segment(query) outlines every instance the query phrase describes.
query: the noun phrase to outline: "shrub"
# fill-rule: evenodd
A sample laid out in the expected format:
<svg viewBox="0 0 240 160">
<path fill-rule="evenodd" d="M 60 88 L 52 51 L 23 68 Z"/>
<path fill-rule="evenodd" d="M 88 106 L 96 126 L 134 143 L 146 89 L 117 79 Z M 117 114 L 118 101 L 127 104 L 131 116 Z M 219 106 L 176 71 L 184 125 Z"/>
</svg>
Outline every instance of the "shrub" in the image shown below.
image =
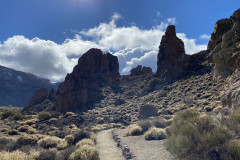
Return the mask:
<svg viewBox="0 0 240 160">
<path fill-rule="evenodd" d="M 148 86 L 147 84 L 149 90 L 152 91 L 153 91 L 158 84 L 160 84 L 161 80 L 158 78 L 154 78 L 152 79 L 148 82 Z"/>
<path fill-rule="evenodd" d="M 197 157 L 201 159 L 216 159 L 217 157 L 221 157 L 226 150 L 224 147 L 232 138 L 232 134 L 228 130 L 227 128 L 221 125 L 214 120 L 208 116 L 200 116 L 198 112 L 194 110 L 187 109 L 180 112 L 174 117 L 173 122 L 170 127 L 170 136 L 165 144 L 166 149 L 172 153 L 172 154 L 181 159 L 182 158 Z"/>
<path fill-rule="evenodd" d="M 11 110 L 7 110 L 9 111 L 4 111 L 1 115 L 1 119 L 5 119 L 9 117 L 13 116 L 18 112 Z"/>
<path fill-rule="evenodd" d="M 1 137 L 0 140 L 0 150 L 4 150 L 7 144 L 9 144 L 12 140 L 5 137 Z"/>
<path fill-rule="evenodd" d="M 153 127 L 152 127 L 144 134 L 144 138 L 147 140 L 158 140 L 165 139 L 166 137 L 166 131 L 164 129 Z"/>
<path fill-rule="evenodd" d="M 232 116 L 233 122 L 239 124 L 240 124 L 240 108 L 239 108 L 235 110 Z"/>
<path fill-rule="evenodd" d="M 68 143 L 69 144 L 73 144 L 74 140 L 74 136 L 70 134 L 70 135 L 65 136 L 64 138 Z"/>
<path fill-rule="evenodd" d="M 235 140 L 235 141 L 230 142 L 226 147 L 227 148 L 227 152 L 226 159 L 229 160 L 239 160 L 240 158 L 240 142 Z"/>
<path fill-rule="evenodd" d="M 93 141 L 94 140 L 88 139 L 90 138 L 86 138 L 84 139 L 83 139 L 75 144 L 77 145 L 75 146 L 80 147 L 86 145 L 94 147 L 95 145 Z"/>
<path fill-rule="evenodd" d="M 99 155 L 99 153 L 94 147 L 85 145 L 83 146 L 82 147 L 78 149 L 70 155 L 69 160 L 100 160 Z"/>
<path fill-rule="evenodd" d="M 74 143 L 73 141 L 74 144 L 81 140 L 85 138 L 91 138 L 91 132 L 86 131 L 86 130 L 79 129 L 73 133 L 74 139 Z"/>
<path fill-rule="evenodd" d="M 38 119 L 41 121 L 49 120 L 51 118 L 51 114 L 48 112 L 42 112 L 38 115 Z"/>
<path fill-rule="evenodd" d="M 139 114 L 138 118 L 141 119 L 146 119 L 146 118 L 159 116 L 158 114 L 158 110 L 156 106 L 148 104 L 144 105 L 141 105 L 139 108 Z"/>
<path fill-rule="evenodd" d="M 30 159 L 32 158 L 23 152 L 16 150 L 18 151 L 10 152 L 5 152 L 7 151 L 0 152 L 0 159 L 3 160 L 23 160 Z"/>
<path fill-rule="evenodd" d="M 138 121 L 138 125 L 142 128 L 143 133 L 147 131 L 149 128 L 153 126 L 153 124 L 151 120 L 147 119 L 146 120 L 142 120 Z"/>
<path fill-rule="evenodd" d="M 17 147 L 19 147 L 27 145 L 35 145 L 39 139 L 39 137 L 35 135 L 22 135 L 24 136 L 20 136 L 17 141 L 16 143 Z"/>
<path fill-rule="evenodd" d="M 22 120 L 27 118 L 23 115 L 24 114 L 19 113 L 17 113 L 13 115 L 12 119 L 15 120 Z"/>
<path fill-rule="evenodd" d="M 18 135 L 19 133 L 17 130 L 13 129 L 9 131 L 8 130 L 8 135 Z"/>
<path fill-rule="evenodd" d="M 39 155 L 36 159 L 37 160 L 54 160 L 56 156 L 56 150 L 42 150 Z"/>
<path fill-rule="evenodd" d="M 69 156 L 77 149 L 75 146 L 71 146 L 57 153 L 55 160 L 68 160 Z"/>
<path fill-rule="evenodd" d="M 168 93 L 168 91 L 163 89 L 162 88 L 158 94 L 159 97 L 166 97 Z"/>
<path fill-rule="evenodd" d="M 67 146 L 67 141 L 63 139 L 57 137 L 51 136 L 47 136 L 49 137 L 46 137 L 42 139 L 41 139 L 37 142 L 38 146 L 42 147 L 43 148 L 49 148 L 56 147 L 56 148 L 61 150 L 62 149 L 66 148 Z"/>
<path fill-rule="evenodd" d="M 142 128 L 139 126 L 135 124 L 128 126 L 127 130 L 126 128 L 124 135 L 125 133 L 125 136 L 130 136 L 141 135 L 142 133 Z"/>
</svg>

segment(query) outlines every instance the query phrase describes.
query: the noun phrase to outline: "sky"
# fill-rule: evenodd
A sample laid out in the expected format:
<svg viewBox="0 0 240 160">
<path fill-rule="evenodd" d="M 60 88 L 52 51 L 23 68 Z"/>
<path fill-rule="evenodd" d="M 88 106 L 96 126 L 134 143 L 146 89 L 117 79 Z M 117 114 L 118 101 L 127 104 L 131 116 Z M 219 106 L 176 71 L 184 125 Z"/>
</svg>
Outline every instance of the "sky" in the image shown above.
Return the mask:
<svg viewBox="0 0 240 160">
<path fill-rule="evenodd" d="M 199 1 L 187 0 L 104 0 L 0 0 L 0 65 L 12 68 L 18 70 L 34 74 L 41 77 L 50 79 L 53 82 L 63 81 L 67 73 L 72 72 L 73 67 L 76 65 L 79 57 L 91 48 L 100 48 L 105 53 L 109 52 L 118 57 L 120 68 L 119 72 L 127 75 L 132 68 L 141 65 L 151 67 L 155 72 L 157 67 L 157 59 L 158 47 L 168 25 L 173 24 L 176 26 L 177 36 L 183 40 L 187 54 L 191 54 L 196 53 L 207 48 L 207 44 L 217 19 L 228 18 L 240 7 L 240 0 L 203 0 Z"/>
</svg>

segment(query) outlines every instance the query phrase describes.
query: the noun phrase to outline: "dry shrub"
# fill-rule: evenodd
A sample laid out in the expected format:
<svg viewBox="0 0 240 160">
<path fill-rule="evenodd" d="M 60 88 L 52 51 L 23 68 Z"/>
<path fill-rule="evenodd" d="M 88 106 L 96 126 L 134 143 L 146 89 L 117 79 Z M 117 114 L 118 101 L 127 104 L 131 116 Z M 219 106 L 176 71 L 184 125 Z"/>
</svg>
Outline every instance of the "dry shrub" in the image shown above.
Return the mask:
<svg viewBox="0 0 240 160">
<path fill-rule="evenodd" d="M 49 149 L 51 150 L 44 150 L 40 151 L 39 156 L 35 159 L 38 160 L 54 160 L 56 156 L 57 151 L 53 149 Z"/>
<path fill-rule="evenodd" d="M 70 155 L 77 149 L 75 146 L 71 146 L 67 148 L 58 152 L 56 156 L 55 160 L 68 160 Z"/>
<path fill-rule="evenodd" d="M 48 112 L 42 112 L 38 115 L 38 119 L 41 121 L 49 120 L 51 118 L 51 114 Z"/>
<path fill-rule="evenodd" d="M 94 147 L 95 145 L 93 141 L 94 140 L 88 139 L 90 138 L 86 138 L 84 139 L 83 139 L 75 144 L 77 145 L 75 146 L 80 147 L 86 145 Z"/>
<path fill-rule="evenodd" d="M 124 135 L 125 133 L 125 136 L 132 136 L 141 135 L 142 133 L 142 128 L 139 126 L 135 124 L 131 125 L 126 128 Z"/>
<path fill-rule="evenodd" d="M 139 107 L 139 114 L 138 118 L 141 119 L 147 119 L 147 118 L 159 116 L 158 114 L 158 110 L 156 106 L 148 104 L 144 105 L 143 105 Z"/>
<path fill-rule="evenodd" d="M 85 145 L 83 146 L 82 147 L 78 149 L 70 155 L 69 160 L 100 160 L 99 155 L 98 149 L 97 151 L 94 147 L 91 146 Z"/>
<path fill-rule="evenodd" d="M 81 140 L 85 138 L 91 138 L 91 132 L 81 129 L 79 129 L 73 133 L 74 139 L 74 144 Z"/>
<path fill-rule="evenodd" d="M 68 143 L 69 144 L 73 144 L 74 140 L 74 136 L 70 134 L 70 135 L 65 136 L 64 138 Z"/>
<path fill-rule="evenodd" d="M 67 146 L 68 145 L 66 140 L 53 136 L 48 136 L 44 138 L 39 140 L 37 143 L 38 145 L 39 146 L 43 148 L 52 148 L 54 147 L 60 150 L 63 149 L 65 149 Z"/>
<path fill-rule="evenodd" d="M 4 151 L 0 152 L 0 159 L 3 160 L 32 160 L 35 158 L 30 156 L 32 155 L 28 155 L 25 153 L 17 150 L 17 151 L 12 152 L 8 152 Z"/>
<path fill-rule="evenodd" d="M 194 157 L 201 159 L 218 159 L 225 156 L 224 154 L 226 151 L 225 145 L 232 140 L 232 135 L 227 128 L 221 125 L 215 120 L 208 116 L 200 116 L 198 112 L 194 110 L 187 109 L 179 112 L 174 118 L 170 128 L 171 135 L 168 139 L 165 144 L 166 149 L 178 158 L 183 159 L 181 158 L 188 159 Z"/>
<path fill-rule="evenodd" d="M 167 135 L 165 130 L 160 128 L 152 127 L 144 134 L 144 138 L 147 140 L 158 140 L 165 139 Z"/>
<path fill-rule="evenodd" d="M 17 147 L 20 147 L 26 145 L 35 145 L 40 138 L 38 135 L 23 135 L 19 137 L 16 143 Z"/>
<path fill-rule="evenodd" d="M 1 113 L 0 117 L 1 115 L 1 119 L 5 119 L 9 117 L 13 116 L 18 112 L 11 110 L 7 110 L 9 111 L 5 111 L 2 113 Z"/>
</svg>

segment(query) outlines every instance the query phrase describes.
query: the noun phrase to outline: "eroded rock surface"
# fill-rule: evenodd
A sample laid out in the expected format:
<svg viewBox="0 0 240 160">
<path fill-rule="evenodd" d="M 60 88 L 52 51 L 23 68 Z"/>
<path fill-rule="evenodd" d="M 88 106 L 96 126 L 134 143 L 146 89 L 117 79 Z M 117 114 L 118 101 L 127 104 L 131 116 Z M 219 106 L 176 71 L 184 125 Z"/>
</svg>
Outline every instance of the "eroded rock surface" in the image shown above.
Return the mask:
<svg viewBox="0 0 240 160">
<path fill-rule="evenodd" d="M 57 110 L 61 111 L 78 110 L 85 107 L 89 104 L 95 103 L 97 101 L 102 97 L 100 93 L 99 88 L 115 81 L 115 80 L 119 75 L 119 65 L 117 57 L 114 56 L 109 53 L 105 54 L 99 49 L 91 49 L 80 57 L 77 65 L 74 67 L 73 72 L 67 75 L 64 82 L 59 85 L 58 92 L 58 96 L 56 100 L 56 106 Z"/>
<path fill-rule="evenodd" d="M 217 78 L 225 78 L 232 74 L 235 70 L 240 68 L 240 9 L 239 9 L 229 18 L 231 19 L 223 19 L 216 22 L 214 29 L 214 31 L 211 36 L 211 39 L 208 45 L 209 59 L 209 61 L 214 63 L 214 76 Z"/>
<path fill-rule="evenodd" d="M 183 41 L 176 36 L 176 30 L 174 25 L 170 25 L 167 29 L 165 34 L 162 38 L 159 48 L 158 58 L 157 65 L 157 74 L 160 78 L 165 79 L 175 79 L 179 77 L 180 77 L 187 67 L 189 63 L 189 56 L 185 54 L 184 44 Z"/>
<path fill-rule="evenodd" d="M 144 67 L 146 66 L 142 67 L 142 65 L 138 65 L 137 67 L 133 68 L 130 72 L 131 74 L 129 75 L 133 76 L 144 75 L 148 74 L 152 74 L 152 69 L 149 67 Z"/>
</svg>

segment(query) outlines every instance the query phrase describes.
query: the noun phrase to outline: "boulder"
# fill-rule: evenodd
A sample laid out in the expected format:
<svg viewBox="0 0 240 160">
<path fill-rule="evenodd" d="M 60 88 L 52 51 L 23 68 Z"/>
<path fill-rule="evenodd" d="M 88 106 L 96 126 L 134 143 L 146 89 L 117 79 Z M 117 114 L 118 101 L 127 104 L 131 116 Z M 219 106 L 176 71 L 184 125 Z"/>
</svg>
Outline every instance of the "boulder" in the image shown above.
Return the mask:
<svg viewBox="0 0 240 160">
<path fill-rule="evenodd" d="M 29 103 L 29 105 L 34 105 L 40 103 L 45 99 L 48 97 L 48 89 L 46 88 L 42 88 L 38 90 L 37 90 L 33 95 Z"/>
<path fill-rule="evenodd" d="M 187 67 L 189 63 L 189 56 L 185 54 L 185 50 L 183 41 L 176 36 L 176 30 L 174 25 L 170 25 L 167 29 L 164 36 L 162 38 L 159 48 L 158 58 L 157 65 L 157 76 L 163 79 L 173 80 L 182 76 L 182 74 L 185 70 Z"/>
<path fill-rule="evenodd" d="M 78 63 L 74 68 L 72 73 L 67 75 L 64 82 L 60 84 L 57 91 L 58 95 L 56 99 L 56 109 L 60 111 L 65 111 L 80 110 L 89 105 L 94 103 L 100 99 L 101 95 L 99 89 L 104 86 L 108 84 L 113 83 L 119 75 L 119 65 L 117 57 L 110 54 L 111 53 L 103 54 L 102 50 L 96 49 L 91 49 L 88 51 L 79 58 Z"/>
<path fill-rule="evenodd" d="M 217 78 L 225 78 L 234 73 L 236 69 L 239 69 L 240 65 L 239 66 L 240 58 L 240 50 L 239 46 L 240 42 L 240 9 L 239 9 L 228 19 L 224 19 L 217 21 L 214 28 L 214 32 L 211 34 L 211 38 L 208 44 L 208 54 L 209 52 L 208 58 L 209 62 L 213 62 L 214 64 L 214 77 Z"/>
<path fill-rule="evenodd" d="M 142 65 L 138 65 L 138 66 L 134 68 L 130 71 L 130 75 L 133 76 L 143 75 L 150 74 L 152 73 L 152 69 L 149 67 L 144 67 L 146 66 L 142 67 Z"/>
</svg>

